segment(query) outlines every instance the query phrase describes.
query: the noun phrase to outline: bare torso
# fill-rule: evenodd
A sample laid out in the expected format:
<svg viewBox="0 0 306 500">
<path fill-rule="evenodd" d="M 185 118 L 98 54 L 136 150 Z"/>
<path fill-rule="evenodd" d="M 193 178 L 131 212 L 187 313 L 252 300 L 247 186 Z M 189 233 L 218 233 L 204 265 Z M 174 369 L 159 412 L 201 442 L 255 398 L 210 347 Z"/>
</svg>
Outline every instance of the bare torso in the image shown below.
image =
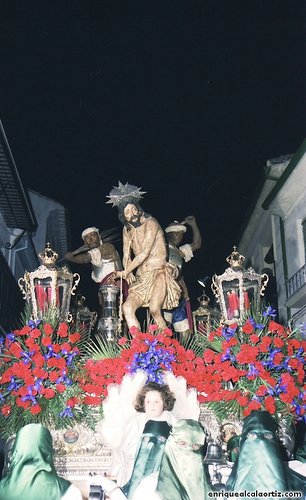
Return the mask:
<svg viewBox="0 0 306 500">
<path fill-rule="evenodd" d="M 136 228 L 132 227 L 123 229 L 123 238 L 125 245 L 125 249 L 128 253 L 124 257 L 126 263 L 132 251 L 135 257 L 142 255 L 145 257 L 143 261 L 137 268 L 137 273 L 145 272 L 151 270 L 164 268 L 166 264 L 166 245 L 163 231 L 157 221 L 152 217 L 147 218 L 143 217 L 140 226 Z"/>
</svg>

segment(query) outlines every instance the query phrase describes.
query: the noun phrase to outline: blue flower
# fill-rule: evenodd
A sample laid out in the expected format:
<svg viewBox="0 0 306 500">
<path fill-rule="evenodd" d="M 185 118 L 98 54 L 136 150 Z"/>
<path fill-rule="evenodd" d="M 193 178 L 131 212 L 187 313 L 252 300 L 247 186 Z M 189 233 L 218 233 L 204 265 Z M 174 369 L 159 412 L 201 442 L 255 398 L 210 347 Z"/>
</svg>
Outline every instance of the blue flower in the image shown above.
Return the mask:
<svg viewBox="0 0 306 500">
<path fill-rule="evenodd" d="M 42 320 L 40 319 L 36 319 L 38 320 L 29 320 L 28 325 L 28 326 L 32 328 L 36 328 L 40 324 Z"/>
<path fill-rule="evenodd" d="M 36 399 L 33 395 L 32 387 L 34 386 L 29 386 L 28 389 L 28 394 L 25 396 L 24 396 L 21 398 L 23 402 L 30 401 L 31 401 L 33 405 L 36 405 L 37 403 Z"/>
<path fill-rule="evenodd" d="M 222 329 L 222 335 L 226 340 L 230 340 L 233 336 L 234 337 L 236 330 L 237 327 L 232 328 L 231 326 L 227 326 Z"/>
<path fill-rule="evenodd" d="M 72 413 L 71 407 L 67 406 L 63 411 L 59 413 L 60 418 L 61 417 L 65 417 L 72 418 L 74 417 L 73 411 Z"/>
<path fill-rule="evenodd" d="M 30 351 L 30 352 L 23 351 L 21 354 L 22 359 L 23 357 L 23 362 L 25 365 L 30 363 L 32 361 L 31 357 L 34 353 L 34 351 Z"/>
<path fill-rule="evenodd" d="M 14 342 L 16 338 L 16 335 L 12 332 L 9 333 L 5 336 L 12 342 Z"/>
<path fill-rule="evenodd" d="M 135 353 L 133 359 L 130 369 L 131 373 L 141 370 L 145 371 L 147 374 L 147 381 L 153 381 L 157 383 L 163 383 L 162 378 L 161 372 L 164 370 L 171 370 L 171 364 L 175 359 L 174 355 L 169 353 L 166 349 L 162 348 L 157 348 L 156 346 L 158 342 L 156 338 L 154 341 L 145 340 L 145 342 L 149 347 L 148 351 L 141 353 Z"/>
<path fill-rule="evenodd" d="M 262 313 L 264 317 L 270 317 L 275 318 L 276 316 L 276 310 L 274 309 L 270 306 L 266 309 L 267 310 Z"/>
<path fill-rule="evenodd" d="M 58 359 L 61 357 L 60 354 L 55 353 L 52 346 L 48 345 L 50 346 L 47 346 L 48 351 L 44 356 L 45 359 L 51 359 L 49 358 L 54 357 Z"/>
<path fill-rule="evenodd" d="M 231 349 L 229 348 L 227 348 L 225 353 L 222 355 L 221 360 L 222 361 L 231 360 L 229 361 L 234 362 L 236 361 L 236 357 L 232 354 L 231 353 Z"/>
<path fill-rule="evenodd" d="M 251 363 L 249 366 L 249 370 L 247 374 L 246 375 L 247 378 L 256 376 L 260 373 L 259 372 L 255 367 L 254 364 Z"/>
<path fill-rule="evenodd" d="M 9 392 L 13 390 L 18 390 L 20 388 L 20 384 L 17 384 L 19 383 L 15 381 L 15 377 L 12 376 L 10 380 L 10 384 L 8 385 L 7 389 Z"/>
</svg>

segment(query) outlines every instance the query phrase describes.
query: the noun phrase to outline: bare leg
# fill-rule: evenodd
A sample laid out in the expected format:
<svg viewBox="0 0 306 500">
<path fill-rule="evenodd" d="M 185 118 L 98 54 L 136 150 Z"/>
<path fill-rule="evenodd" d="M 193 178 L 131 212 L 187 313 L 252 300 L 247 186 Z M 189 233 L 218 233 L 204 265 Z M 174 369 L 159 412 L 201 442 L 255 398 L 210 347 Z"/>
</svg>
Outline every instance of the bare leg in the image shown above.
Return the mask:
<svg viewBox="0 0 306 500">
<path fill-rule="evenodd" d="M 127 298 L 122 307 L 123 313 L 127 323 L 129 329 L 134 326 L 136 326 L 140 331 L 140 325 L 135 314 L 138 308 L 142 306 L 142 301 L 139 297 L 132 293 L 130 293 Z"/>
<path fill-rule="evenodd" d="M 159 329 L 166 328 L 166 323 L 161 311 L 164 300 L 166 296 L 166 284 L 164 276 L 161 272 L 157 277 L 152 288 L 151 299 L 149 305 L 149 309 L 150 313 Z"/>
</svg>

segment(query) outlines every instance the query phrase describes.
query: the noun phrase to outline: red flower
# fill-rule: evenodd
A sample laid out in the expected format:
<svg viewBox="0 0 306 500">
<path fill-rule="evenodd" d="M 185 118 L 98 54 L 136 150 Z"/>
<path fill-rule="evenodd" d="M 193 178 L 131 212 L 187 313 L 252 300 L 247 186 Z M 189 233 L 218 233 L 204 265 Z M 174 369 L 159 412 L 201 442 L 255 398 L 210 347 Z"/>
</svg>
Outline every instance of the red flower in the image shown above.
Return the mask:
<svg viewBox="0 0 306 500">
<path fill-rule="evenodd" d="M 239 405 L 243 407 L 247 405 L 249 401 L 249 399 L 245 396 L 238 396 L 237 399 L 237 403 L 238 401 Z"/>
<path fill-rule="evenodd" d="M 53 368 L 51 367 L 55 367 L 61 370 L 66 368 L 67 364 L 66 365 L 66 360 L 63 358 L 50 358 L 47 362 L 48 367 Z"/>
<path fill-rule="evenodd" d="M 271 319 L 268 325 L 268 331 L 273 333 L 274 332 L 280 334 L 278 335 L 283 335 L 285 331 L 284 327 L 276 322 L 272 320 Z"/>
<path fill-rule="evenodd" d="M 150 333 L 154 333 L 158 328 L 159 327 L 155 324 L 150 324 L 148 329 Z"/>
<path fill-rule="evenodd" d="M 57 332 L 58 336 L 64 338 L 68 336 L 68 325 L 65 323 L 60 323 Z"/>
<path fill-rule="evenodd" d="M 260 344 L 258 344 L 259 351 L 263 353 L 269 352 L 268 351 L 268 349 L 272 341 L 272 339 L 270 337 L 266 336 L 262 338 Z"/>
<path fill-rule="evenodd" d="M 271 414 L 275 414 L 276 410 L 275 402 L 273 397 L 271 396 L 269 396 L 265 398 L 264 403 L 266 410 Z"/>
<path fill-rule="evenodd" d="M 52 341 L 50 337 L 43 337 L 41 341 L 41 344 L 46 347 L 52 345 Z"/>
<path fill-rule="evenodd" d="M 23 327 L 19 330 L 17 330 L 16 329 L 15 334 L 21 336 L 28 335 L 31 330 L 31 327 L 30 327 L 27 325 Z"/>
<path fill-rule="evenodd" d="M 98 396 L 92 396 L 86 395 L 84 399 L 84 403 L 88 405 L 99 406 L 100 406 L 102 402 L 102 398 Z"/>
<path fill-rule="evenodd" d="M 79 403 L 79 398 L 73 397 L 69 399 L 68 398 L 67 405 L 67 406 L 73 408 L 75 405 Z"/>
<path fill-rule="evenodd" d="M 56 388 L 58 392 L 62 393 L 66 390 L 66 386 L 64 384 L 60 383 L 56 385 Z"/>
<path fill-rule="evenodd" d="M 47 388 L 43 390 L 42 393 L 45 397 L 47 399 L 53 399 L 55 395 L 55 393 L 54 389 L 51 388 Z"/>
<path fill-rule="evenodd" d="M 128 341 L 129 340 L 125 337 L 121 337 L 118 341 L 118 344 L 121 346 L 125 345 Z"/>
<path fill-rule="evenodd" d="M 170 328 L 166 328 L 163 330 L 163 334 L 167 337 L 172 337 L 173 335 L 173 333 Z"/>
<path fill-rule="evenodd" d="M 16 402 L 16 406 L 26 409 L 28 409 L 30 405 L 30 401 L 23 401 L 22 398 L 18 397 L 17 397 L 15 401 Z"/>
<path fill-rule="evenodd" d="M 11 413 L 11 408 L 12 410 L 11 406 L 7 405 L 4 405 L 1 409 L 1 413 L 5 416 L 9 416 Z"/>
<path fill-rule="evenodd" d="M 253 334 L 249 336 L 250 340 L 253 344 L 257 344 L 258 343 L 260 339 L 258 335 L 257 334 Z"/>
<path fill-rule="evenodd" d="M 260 385 L 256 392 L 256 395 L 261 396 L 263 396 L 267 394 L 268 390 L 266 386 L 264 385 Z"/>
<path fill-rule="evenodd" d="M 52 335 L 53 331 L 54 331 L 52 327 L 49 323 L 45 323 L 47 324 L 43 324 L 45 325 L 43 326 L 45 334 L 49 336 L 50 335 Z"/>
<path fill-rule="evenodd" d="M 47 379 L 48 378 L 48 374 L 47 371 L 44 370 L 40 367 L 36 367 L 38 368 L 33 368 L 32 372 L 35 377 L 43 379 Z"/>
<path fill-rule="evenodd" d="M 41 337 L 41 331 L 39 329 L 35 328 L 30 332 L 30 336 L 33 340 L 34 339 Z"/>
<path fill-rule="evenodd" d="M 19 359 L 21 358 L 21 353 L 24 351 L 18 342 L 14 342 L 10 345 L 9 352 L 9 353 L 13 355 L 14 356 Z"/>
<path fill-rule="evenodd" d="M 203 354 L 203 358 L 205 362 L 206 363 L 210 363 L 214 360 L 215 356 L 215 352 L 210 349 L 206 349 Z"/>
<path fill-rule="evenodd" d="M 69 335 L 69 341 L 73 344 L 74 344 L 80 341 L 81 337 L 80 333 L 76 332 Z"/>
<path fill-rule="evenodd" d="M 30 411 L 33 415 L 35 415 L 39 414 L 42 410 L 41 406 L 38 404 L 34 404 L 36 405 L 31 406 Z"/>
<path fill-rule="evenodd" d="M 247 334 L 249 334 L 253 332 L 254 332 L 254 327 L 250 320 L 247 320 L 243 326 L 242 327 L 242 331 Z"/>
<path fill-rule="evenodd" d="M 45 364 L 45 360 L 44 356 L 40 353 L 35 353 L 32 358 L 33 362 L 36 366 L 37 367 L 41 367 Z"/>
<path fill-rule="evenodd" d="M 273 340 L 273 344 L 274 342 L 275 347 L 279 347 L 280 348 L 284 346 L 284 343 L 282 339 L 278 337 L 274 337 Z"/>
<path fill-rule="evenodd" d="M 130 333 L 133 338 L 135 338 L 140 332 L 136 326 L 132 326 L 129 330 Z"/>
<path fill-rule="evenodd" d="M 273 361 L 275 365 L 279 365 L 281 364 L 284 357 L 284 354 L 281 352 L 277 353 L 274 357 L 274 360 Z M 290 365 L 290 362 L 289 363 Z"/>
<path fill-rule="evenodd" d="M 60 373 L 56 370 L 50 372 L 49 373 L 48 377 L 51 382 L 56 382 L 56 380 L 60 377 Z"/>
<path fill-rule="evenodd" d="M 61 349 L 62 353 L 64 351 L 70 352 L 72 348 L 71 349 L 71 345 L 67 342 L 66 342 L 62 344 L 61 345 Z"/>
<path fill-rule="evenodd" d="M 247 344 L 242 344 L 240 353 L 237 354 L 236 358 L 238 362 L 243 364 L 250 363 L 254 363 L 256 360 L 258 353 L 259 352 L 258 347 L 249 345 Z"/>
<path fill-rule="evenodd" d="M 248 416 L 254 410 L 260 410 L 261 408 L 261 407 L 260 403 L 255 400 L 252 400 L 244 410 L 243 413 L 244 416 Z"/>
</svg>

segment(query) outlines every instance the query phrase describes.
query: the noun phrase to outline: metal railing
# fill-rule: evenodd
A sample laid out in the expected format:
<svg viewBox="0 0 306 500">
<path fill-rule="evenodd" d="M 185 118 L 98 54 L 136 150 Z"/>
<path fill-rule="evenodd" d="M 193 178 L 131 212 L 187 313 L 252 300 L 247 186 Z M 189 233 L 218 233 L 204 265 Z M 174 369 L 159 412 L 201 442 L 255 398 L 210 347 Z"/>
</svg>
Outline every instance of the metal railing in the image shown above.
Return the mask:
<svg viewBox="0 0 306 500">
<path fill-rule="evenodd" d="M 306 264 L 296 272 L 286 283 L 286 287 L 287 299 L 288 299 L 295 293 L 304 285 L 306 284 Z"/>
</svg>

